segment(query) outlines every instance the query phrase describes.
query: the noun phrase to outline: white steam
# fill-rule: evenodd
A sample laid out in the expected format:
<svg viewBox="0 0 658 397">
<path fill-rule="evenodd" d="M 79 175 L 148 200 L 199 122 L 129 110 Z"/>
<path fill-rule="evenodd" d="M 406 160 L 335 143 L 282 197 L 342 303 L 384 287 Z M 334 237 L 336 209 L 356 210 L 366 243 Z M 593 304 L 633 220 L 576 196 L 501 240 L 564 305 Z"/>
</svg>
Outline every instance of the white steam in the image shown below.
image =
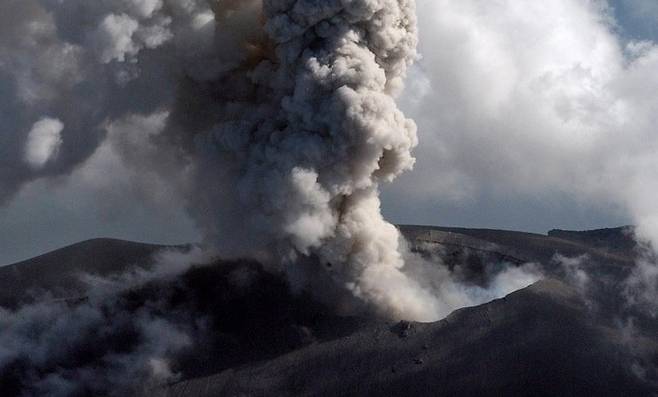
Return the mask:
<svg viewBox="0 0 658 397">
<path fill-rule="evenodd" d="M 34 124 L 28 135 L 25 150 L 25 161 L 34 168 L 41 168 L 56 155 L 59 148 L 62 142 L 61 133 L 64 127 L 60 120 L 46 117 L 40 120 Z"/>
<path fill-rule="evenodd" d="M 224 258 L 253 258 L 311 289 L 317 279 L 389 317 L 428 321 L 439 319 L 456 309 L 494 299 L 538 280 L 543 274 L 535 265 L 489 269 L 487 285 L 468 284 L 434 258 L 429 262 L 410 252 L 398 230 L 381 216 L 380 188 L 414 166 L 412 151 L 417 145 L 416 125 L 395 104 L 410 66 L 419 59 L 415 0 L 24 0 L 0 2 L 0 117 L 0 203 L 51 179 L 66 182 L 53 188 L 62 201 L 76 202 L 75 191 L 83 190 L 100 218 L 110 220 L 125 212 L 125 201 L 137 213 L 150 202 L 167 221 L 171 208 L 186 207 L 208 243 Z M 637 221 L 639 237 L 658 243 L 658 208 L 655 204 L 658 150 L 654 132 L 658 111 L 658 48 L 654 42 L 619 42 L 607 7 L 601 1 L 556 0 L 551 2 L 422 0 L 420 16 L 422 64 L 416 68 L 404 101 L 421 126 L 420 169 L 401 186 L 398 201 L 414 207 L 419 195 L 463 200 L 481 189 L 540 195 L 549 189 L 570 193 L 584 201 L 621 203 Z M 44 303 L 0 312 L 0 370 L 7 370 L 15 362 L 26 362 L 34 393 L 66 393 L 102 379 L 99 390 L 142 379 L 168 380 L 176 376 L 166 358 L 190 344 L 183 325 L 169 322 L 148 309 L 126 312 L 116 296 L 127 289 L 179 274 L 204 255 L 193 250 L 191 258 L 159 259 L 165 266 L 149 272 L 135 272 L 120 278 L 86 278 L 97 294 L 82 304 Z M 125 325 L 141 340 L 129 353 L 100 352 L 103 374 L 85 366 L 47 372 L 70 357 L 54 340 L 86 347 L 97 329 L 120 330 Z M 655 255 L 647 254 L 627 282 L 628 299 L 654 307 L 658 282 Z M 565 274 L 584 286 L 591 281 L 578 264 L 562 258 Z M 312 264 L 313 277 L 303 273 L 301 263 Z"/>
<path fill-rule="evenodd" d="M 211 262 L 212 254 L 193 246 L 190 250 L 165 249 L 155 253 L 153 267 L 139 268 L 109 277 L 84 274 L 80 276 L 85 285 L 83 298 L 53 299 L 47 295 L 16 309 L 0 308 L 0 381 L 10 395 L 50 396 L 95 395 L 117 396 L 149 394 L 154 387 L 179 379 L 180 374 L 172 368 L 171 359 L 192 346 L 193 324 L 183 315 L 166 313 L 167 299 L 164 295 L 147 298 L 136 308 L 125 295 L 148 287 L 149 283 L 173 280 L 195 265 Z M 146 263 L 134 264 L 140 267 Z"/>
<path fill-rule="evenodd" d="M 416 321 L 433 321 L 444 318 L 457 309 L 478 305 L 503 297 L 517 290 L 527 287 L 543 278 L 544 272 L 541 266 L 535 263 L 526 263 L 519 266 L 500 261 L 484 262 L 485 267 L 482 271 L 487 283 L 480 285 L 466 279 L 461 275 L 467 262 L 451 260 L 453 266 L 452 271 L 444 260 L 447 256 L 440 250 L 437 253 L 436 246 L 421 244 L 415 247 L 418 251 L 430 255 L 426 258 L 412 252 L 403 240 L 400 245 L 405 259 L 405 266 L 402 271 L 419 286 L 415 288 L 416 295 L 409 298 L 416 302 L 423 302 L 426 311 L 417 314 Z M 397 288 L 396 280 L 390 284 L 382 284 L 391 288 Z"/>
</svg>

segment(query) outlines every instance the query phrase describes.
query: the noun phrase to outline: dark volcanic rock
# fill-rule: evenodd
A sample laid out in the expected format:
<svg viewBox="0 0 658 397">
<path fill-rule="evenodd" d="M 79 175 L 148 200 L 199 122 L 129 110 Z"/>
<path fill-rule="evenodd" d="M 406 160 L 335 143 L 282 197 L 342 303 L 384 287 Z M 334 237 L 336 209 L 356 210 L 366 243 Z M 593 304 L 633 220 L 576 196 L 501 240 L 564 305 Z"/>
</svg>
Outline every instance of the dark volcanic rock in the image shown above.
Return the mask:
<svg viewBox="0 0 658 397">
<path fill-rule="evenodd" d="M 548 236 L 565 240 L 569 240 L 594 247 L 604 252 L 623 255 L 627 255 L 633 252 L 637 245 L 633 237 L 634 229 L 632 226 L 625 226 L 625 227 L 598 229 L 585 231 L 574 231 L 555 229 L 548 232 Z"/>
<path fill-rule="evenodd" d="M 627 353 L 622 342 L 621 331 L 600 326 L 590 316 L 576 293 L 560 282 L 548 280 L 482 306 L 459 310 L 440 322 L 429 324 L 413 324 L 414 332 L 405 338 L 400 338 L 397 328 L 387 324 L 374 325 L 341 339 L 312 345 L 266 362 L 228 370 L 212 376 L 182 382 L 160 390 L 159 396 L 176 397 L 199 396 L 236 396 L 367 395 L 479 396 L 487 395 L 564 396 L 594 395 L 598 396 L 651 395 L 657 390 L 651 384 L 640 379 L 632 370 L 633 357 Z"/>
<path fill-rule="evenodd" d="M 282 276 L 265 272 L 259 264 L 246 261 L 221 261 L 214 264 L 194 267 L 173 282 L 156 283 L 134 293 L 134 301 L 144 301 L 155 295 L 163 303 L 166 311 L 188 315 L 190 323 L 203 317 L 204 325 L 194 337 L 194 346 L 184 357 L 179 357 L 177 369 L 186 377 L 200 376 L 218 372 L 230 368 L 273 358 L 316 342 L 324 342 L 349 335 L 367 323 L 366 319 L 336 315 L 327 307 L 306 293 L 293 293 Z M 246 269 L 252 274 L 248 285 L 235 283 L 233 274 Z"/>
<path fill-rule="evenodd" d="M 84 292 L 78 276 L 83 273 L 105 276 L 119 273 L 137 267 L 149 267 L 152 263 L 152 254 L 166 246 L 147 244 L 111 239 L 93 239 L 56 250 L 22 262 L 6 266 L 0 267 L 0 306 L 13 307 L 35 295 L 47 293 L 56 298 L 67 298 Z"/>
<path fill-rule="evenodd" d="M 467 236 L 470 240 L 463 239 L 467 246 L 475 241 L 478 249 L 496 252 L 500 255 L 507 256 L 526 262 L 538 262 L 549 263 L 555 254 L 560 254 L 566 256 L 578 256 L 586 254 L 596 261 L 607 266 L 627 266 L 633 264 L 635 254 L 634 249 L 634 244 L 629 243 L 629 235 L 622 233 L 614 233 L 614 237 L 610 236 L 609 243 L 618 248 L 613 250 L 607 249 L 605 245 L 597 243 L 598 239 L 583 233 L 579 239 L 571 238 L 575 232 L 569 233 L 570 238 L 566 238 L 566 233 L 548 235 L 511 231 L 487 229 L 472 229 L 448 227 L 400 225 L 401 233 L 415 241 L 418 236 L 426 235 L 434 231 L 438 243 L 442 243 L 445 238 L 436 232 L 450 233 L 460 236 Z M 623 227 L 615 230 L 621 231 Z M 483 242 L 490 245 L 483 245 Z"/>
</svg>

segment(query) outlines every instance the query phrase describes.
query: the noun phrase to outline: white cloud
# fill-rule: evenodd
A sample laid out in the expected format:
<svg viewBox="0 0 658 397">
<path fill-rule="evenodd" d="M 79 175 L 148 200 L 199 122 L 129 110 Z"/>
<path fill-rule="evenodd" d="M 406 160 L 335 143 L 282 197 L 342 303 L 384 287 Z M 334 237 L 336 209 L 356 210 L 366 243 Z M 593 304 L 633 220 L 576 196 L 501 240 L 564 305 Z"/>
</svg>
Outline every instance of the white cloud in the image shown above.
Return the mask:
<svg viewBox="0 0 658 397">
<path fill-rule="evenodd" d="M 620 205 L 658 240 L 658 227 L 650 227 L 658 212 L 654 197 L 658 194 L 658 136 L 654 133 L 658 115 L 658 47 L 652 42 L 631 43 L 632 51 L 622 44 L 614 29 L 608 7 L 600 1 L 559 0 L 549 2 L 420 0 L 419 5 L 421 62 L 411 86 L 422 86 L 406 93 L 406 106 L 419 125 L 420 145 L 416 152 L 418 159 L 416 170 L 392 191 L 392 195 L 412 205 L 429 195 L 443 202 L 472 200 L 480 194 L 489 197 L 542 196 L 557 193 L 567 194 L 585 205 Z"/>
<path fill-rule="evenodd" d="M 0 265 L 8 264 L 69 244 L 96 237 L 110 237 L 164 244 L 175 244 L 196 242 L 200 238 L 196 227 L 186 214 L 181 196 L 187 171 L 172 154 L 155 146 L 152 141 L 162 131 L 167 115 L 161 111 L 147 116 L 128 116 L 108 125 L 106 138 L 91 156 L 70 174 L 56 178 L 38 178 L 24 185 L 12 202 L 0 209 L 0 233 L 3 237 L 0 247 Z"/>
<path fill-rule="evenodd" d="M 40 168 L 56 156 L 58 150 L 62 143 L 61 133 L 65 125 L 60 120 L 53 118 L 45 117 L 34 124 L 28 135 L 25 150 L 25 160 L 32 168 Z"/>
<path fill-rule="evenodd" d="M 139 50 L 139 46 L 133 41 L 133 34 L 137 31 L 139 24 L 137 21 L 124 14 L 117 15 L 111 14 L 105 17 L 93 36 L 94 42 L 97 46 L 101 62 L 108 63 L 114 60 L 123 62 L 127 56 L 136 54 Z"/>
</svg>

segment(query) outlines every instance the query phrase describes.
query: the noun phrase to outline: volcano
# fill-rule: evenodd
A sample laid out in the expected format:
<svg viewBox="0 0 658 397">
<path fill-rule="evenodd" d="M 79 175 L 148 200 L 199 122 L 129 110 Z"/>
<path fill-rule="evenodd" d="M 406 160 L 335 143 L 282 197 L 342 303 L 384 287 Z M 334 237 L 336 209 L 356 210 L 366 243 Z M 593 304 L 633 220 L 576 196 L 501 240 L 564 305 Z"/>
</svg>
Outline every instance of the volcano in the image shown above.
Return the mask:
<svg viewBox="0 0 658 397">
<path fill-rule="evenodd" d="M 159 396 L 312 395 L 438 395 L 442 396 L 525 395 L 655 395 L 658 352 L 658 330 L 652 320 L 635 313 L 632 332 L 621 321 L 626 313 L 623 304 L 606 298 L 634 264 L 636 253 L 629 227 L 591 231 L 552 231 L 545 235 L 509 231 L 418 226 L 398 226 L 417 252 L 440 254 L 444 261 L 436 266 L 462 267 L 466 282 L 486 284 L 488 267 L 534 262 L 541 266 L 546 276 L 541 281 L 506 296 L 478 306 L 459 309 L 440 321 L 432 323 L 397 322 L 365 313 L 341 314 L 306 291 L 292 291 L 286 279 L 253 261 L 221 261 L 195 266 L 173 279 L 156 280 L 125 291 L 120 302 L 131 313 L 138 313 L 141 307 L 157 300 L 168 316 L 184 316 L 191 322 L 204 318 L 206 327 L 195 335 L 190 346 L 175 357 L 172 368 L 180 374 L 174 382 L 149 386 L 142 394 Z M 163 250 L 188 251 L 192 246 L 167 247 L 107 239 L 97 239 L 69 246 L 24 262 L 0 268 L 1 305 L 9 309 L 44 300 L 62 301 L 73 306 L 85 298 L 85 285 L 78 280 L 81 273 L 109 277 L 135 268 L 146 269 L 153 265 L 154 255 Z M 591 277 L 606 282 L 594 282 L 587 294 L 572 284 L 555 259 L 557 255 L 579 256 Z M 13 366 L 0 372 L 0 386 L 5 396 L 22 394 L 21 368 Z M 78 365 L 85 359 L 78 357 L 76 362 L 55 363 L 63 367 Z M 104 340 L 121 348 L 130 348 L 121 340 Z M 93 357 L 94 347 L 83 353 Z"/>
</svg>

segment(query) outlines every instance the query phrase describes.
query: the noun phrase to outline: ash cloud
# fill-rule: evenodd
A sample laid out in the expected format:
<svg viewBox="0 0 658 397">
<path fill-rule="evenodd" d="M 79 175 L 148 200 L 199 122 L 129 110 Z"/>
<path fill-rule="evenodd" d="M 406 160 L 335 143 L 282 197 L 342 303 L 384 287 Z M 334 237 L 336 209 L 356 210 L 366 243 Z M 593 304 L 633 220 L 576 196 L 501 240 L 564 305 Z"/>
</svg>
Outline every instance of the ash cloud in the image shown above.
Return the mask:
<svg viewBox="0 0 658 397">
<path fill-rule="evenodd" d="M 437 260 L 427 261 L 411 252 L 397 229 L 381 216 L 379 188 L 413 167 L 417 141 L 415 124 L 400 111 L 395 103 L 408 69 L 416 59 L 417 30 L 414 0 L 308 1 L 304 0 L 228 1 L 108 0 L 103 2 L 31 0 L 2 3 L 0 14 L 14 16 L 0 27 L 0 81 L 10 89 L 0 111 L 8 115 L 0 171 L 0 198 L 7 201 L 23 187 L 44 180 L 90 186 L 108 219 L 119 209 L 112 207 L 125 195 L 160 206 L 184 205 L 202 231 L 205 244 L 221 258 L 255 258 L 273 272 L 283 272 L 301 290 L 316 289 L 337 309 L 342 302 L 386 317 L 434 321 L 461 307 L 486 302 L 536 281 L 542 274 L 532 265 L 499 269 L 491 273 L 492 281 L 485 286 L 466 284 Z M 199 258 L 160 259 L 158 269 L 109 278 L 85 277 L 89 290 L 83 301 L 43 301 L 0 312 L 4 332 L 0 337 L 0 370 L 7 387 L 29 395 L 125 395 L 177 378 L 174 360 L 202 338 L 208 327 L 195 321 L 193 308 L 185 307 L 173 309 L 166 298 L 149 295 L 136 306 L 130 299 L 134 291 L 148 291 L 151 285 L 176 278 Z M 232 275 L 233 283 L 247 289 L 253 278 L 248 271 Z M 161 286 L 166 296 L 172 284 Z"/>
<path fill-rule="evenodd" d="M 238 58 L 245 61 L 235 64 L 235 56 L 209 81 L 190 81 L 179 92 L 178 101 L 171 114 L 172 127 L 164 133 L 175 142 L 182 142 L 196 166 L 197 187 L 191 208 L 209 241 L 228 257 L 251 257 L 270 264 L 288 263 L 293 273 L 296 257 L 314 255 L 329 268 L 334 279 L 377 308 L 395 315 L 423 316 L 430 296 L 400 271 L 404 264 L 398 245 L 399 232 L 381 217 L 378 193 L 380 183 L 389 181 L 414 164 L 410 152 L 416 144 L 415 125 L 397 109 L 392 94 L 399 88 L 406 69 L 415 59 L 416 30 L 414 4 L 410 1 L 316 3 L 315 2 L 264 2 L 261 17 L 242 28 L 260 34 L 245 34 Z M 382 289 L 390 282 L 398 287 Z M 215 186 L 207 186 L 212 179 L 218 182 Z M 222 88 L 214 93 L 213 85 Z"/>
<path fill-rule="evenodd" d="M 347 291 L 371 309 L 388 317 L 430 321 L 439 319 L 456 308 L 501 296 L 519 278 L 519 288 L 538 279 L 529 272 L 500 278 L 493 290 L 475 291 L 455 281 L 450 273 L 432 274 L 434 283 L 423 283 L 416 269 L 438 265 L 424 263 L 407 249 L 399 231 L 381 216 L 379 188 L 413 166 L 411 151 L 417 144 L 415 124 L 398 110 L 395 101 L 408 67 L 417 59 L 415 3 L 411 1 L 315 2 L 271 2 L 263 2 L 260 17 L 245 18 L 240 11 L 253 8 L 253 3 L 243 3 L 216 18 L 220 27 L 238 15 L 242 34 L 236 39 L 234 30 L 218 29 L 218 40 L 240 44 L 214 75 L 192 76 L 179 86 L 176 101 L 161 139 L 183 149 L 192 169 L 191 212 L 204 232 L 206 242 L 227 258 L 250 257 L 285 273 L 298 283 L 310 277 L 299 266 L 300 261 L 315 263 L 310 280 L 322 279 Z M 450 288 L 455 291 L 442 293 L 441 288 Z"/>
<path fill-rule="evenodd" d="M 418 279 L 414 268 L 429 267 L 407 250 L 398 230 L 381 216 L 379 188 L 413 166 L 412 150 L 417 144 L 415 124 L 398 109 L 395 101 L 409 66 L 416 60 L 417 34 L 415 4 L 413 0 L 305 1 L 226 1 L 110 0 L 94 3 L 83 1 L 28 0 L 3 2 L 0 49 L 2 81 L 9 93 L 0 110 L 9 117 L 2 125 L 11 133 L 2 135 L 4 153 L 0 175 L 0 198 L 8 201 L 23 186 L 41 179 L 91 185 L 112 216 L 113 195 L 130 193 L 142 201 L 183 203 L 202 230 L 205 242 L 225 258 L 253 258 L 295 280 L 299 261 L 310 260 L 327 282 L 348 293 L 375 312 L 397 318 L 435 320 L 452 308 L 476 301 L 462 291 L 457 299 L 442 297 Z M 123 166 L 119 184 L 103 184 L 116 163 Z M 436 279 L 453 285 L 450 274 L 440 274 Z"/>
<path fill-rule="evenodd" d="M 295 278 L 300 258 L 315 258 L 329 279 L 381 313 L 398 318 L 432 320 L 441 317 L 443 303 L 432 289 L 421 284 L 404 263 L 418 261 L 403 245 L 398 230 L 381 216 L 379 188 L 413 166 L 412 150 L 417 146 L 416 125 L 399 110 L 395 102 L 408 68 L 416 61 L 417 30 L 414 0 L 330 2 L 294 1 L 106 1 L 102 2 L 31 0 L 5 3 L 6 14 L 15 16 L 4 25 L 2 66 L 16 109 L 7 135 L 17 149 L 2 159 L 11 164 L 10 176 L 0 178 L 3 196 L 9 197 L 28 180 L 65 175 L 93 186 L 111 218 L 116 195 L 131 192 L 140 202 L 149 201 L 167 207 L 183 202 L 202 232 L 206 244 L 213 247 L 225 258 L 254 258 Z M 128 169 L 122 181 L 108 186 L 95 180 L 117 161 Z M 16 158 L 33 146 L 30 136 L 38 130 L 50 131 L 34 153 L 32 167 Z M 36 129 L 48 120 L 49 129 Z"/>
<path fill-rule="evenodd" d="M 415 125 L 400 112 L 395 102 L 408 68 L 416 59 L 417 31 L 414 1 L 225 1 L 70 1 L 30 0 L 4 2 L 0 70 L 9 96 L 1 105 L 9 134 L 4 134 L 0 194 L 6 201 L 29 181 L 102 174 L 108 157 L 128 168 L 120 184 L 141 201 L 171 207 L 183 202 L 202 231 L 205 241 L 226 257 L 250 257 L 287 271 L 292 278 L 301 257 L 317 258 L 330 278 L 373 307 L 398 318 L 435 319 L 440 300 L 404 268 L 415 259 L 401 246 L 399 232 L 381 216 L 379 188 L 413 166 L 411 151 L 417 144 Z M 611 30 L 610 16 L 604 3 L 582 5 L 566 0 L 509 14 L 507 2 L 494 6 L 471 1 L 462 5 L 422 2 L 421 24 L 432 37 L 423 48 L 425 75 L 411 84 L 419 98 L 407 102 L 419 116 L 425 134 L 433 130 L 427 122 L 458 133 L 428 137 L 419 154 L 442 153 L 438 176 L 460 181 L 460 188 L 437 181 L 412 179 L 416 186 L 439 186 L 453 198 L 468 195 L 470 182 L 482 176 L 519 193 L 563 186 L 583 197 L 603 196 L 627 206 L 638 220 L 640 234 L 652 235 L 651 183 L 653 172 L 651 145 L 637 145 L 647 137 L 652 102 L 632 88 L 637 78 L 650 83 L 655 47 L 651 42 L 631 42 L 623 49 Z M 541 50 L 528 43 L 516 46 L 504 26 L 525 26 L 529 37 L 552 38 L 550 18 L 566 14 L 570 18 L 563 32 L 574 40 L 547 43 Z M 518 142 L 500 152 L 491 149 L 472 156 L 458 155 L 470 148 L 483 146 L 494 147 L 497 141 Z M 623 150 L 623 160 L 601 163 L 611 146 Z M 478 17 L 496 11 L 510 21 L 503 26 Z M 93 188 L 99 196 L 123 190 L 101 184 Z M 454 47 L 454 35 L 471 38 L 462 49 Z M 537 127 L 532 134 L 523 134 L 531 119 Z M 487 79 L 489 69 L 503 76 L 499 79 Z M 628 131 L 629 139 L 616 139 L 619 130 Z M 427 107 L 436 103 L 445 105 L 439 113 Z M 464 164 L 464 157 L 484 159 Z M 511 49 L 523 52 L 521 57 L 511 56 Z M 107 200 L 109 215 L 115 200 Z M 622 186 L 604 181 L 627 181 Z M 423 166 L 417 176 L 429 175 Z M 530 19 L 542 24 L 523 24 Z"/>
<path fill-rule="evenodd" d="M 376 309 L 395 317 L 434 319 L 432 295 L 401 271 L 405 263 L 397 229 L 381 217 L 378 187 L 414 166 L 411 151 L 417 144 L 415 124 L 400 112 L 393 97 L 401 90 L 406 70 L 417 58 L 415 2 L 406 0 L 340 2 L 284 1 L 105 1 L 94 5 L 84 1 L 33 1 L 6 3 L 6 13 L 16 16 L 4 26 L 3 69 L 14 90 L 9 97 L 16 101 L 15 123 L 10 122 L 12 146 L 28 148 L 14 151 L 3 159 L 12 165 L 1 179 L 3 197 L 8 198 L 23 184 L 37 178 L 67 175 L 104 149 L 100 142 L 110 140 L 123 163 L 143 174 L 126 182 L 156 202 L 160 192 L 173 192 L 197 222 L 207 243 L 227 258 L 252 258 L 293 273 L 299 257 L 316 257 L 334 281 Z M 144 118 L 160 119 L 162 124 L 153 135 L 142 138 L 137 130 L 121 136 L 111 132 Z M 51 120 L 48 137 L 36 133 L 45 120 Z M 15 158 L 26 151 L 32 154 L 24 162 Z M 40 58 L 51 52 L 58 57 Z M 16 67 L 22 60 L 29 68 Z"/>
<path fill-rule="evenodd" d="M 84 178 L 90 186 L 114 164 L 122 164 L 121 183 L 93 187 L 99 198 L 125 194 L 163 206 L 184 205 L 201 230 L 206 244 L 224 258 L 252 258 L 300 283 L 302 289 L 319 282 L 322 288 L 339 290 L 371 310 L 390 317 L 428 321 L 438 319 L 455 309 L 497 297 L 537 280 L 542 274 L 531 265 L 497 271 L 488 287 L 463 284 L 455 274 L 410 252 L 397 229 L 381 216 L 380 188 L 414 166 L 412 151 L 417 145 L 416 126 L 395 105 L 408 69 L 418 59 L 415 2 L 411 0 L 286 0 L 240 1 L 110 0 L 100 1 L 11 0 L 0 5 L 0 84 L 8 94 L 0 104 L 5 134 L 0 134 L 0 201 L 6 201 L 33 181 Z M 588 199 L 600 195 L 626 206 L 639 222 L 639 230 L 656 240 L 652 191 L 655 169 L 650 126 L 654 124 L 653 97 L 638 87 L 654 85 L 656 52 L 654 43 L 632 43 L 622 49 L 611 32 L 604 6 L 565 0 L 512 13 L 507 2 L 422 2 L 422 22 L 433 39 L 423 48 L 426 74 L 412 85 L 426 95 L 407 102 L 418 108 L 425 135 L 441 128 L 420 150 L 422 158 L 440 156 L 429 173 L 425 167 L 404 195 L 439 187 L 452 197 L 465 198 L 480 177 L 518 193 L 559 187 Z M 156 378 L 167 379 L 174 373 L 165 364 L 168 353 L 186 347 L 185 326 L 151 314 L 132 313 L 132 329 L 144 342 L 131 348 L 135 357 L 100 354 L 100 360 L 122 368 L 122 377 L 149 369 Z M 49 312 L 71 319 L 67 332 L 84 338 L 88 328 L 104 329 L 110 315 L 123 313 L 110 301 L 107 307 L 100 303 L 25 307 L 5 317 L 24 316 L 28 328 L 52 321 Z M 54 361 L 27 363 L 39 373 L 21 373 L 37 388 L 67 391 L 72 374 L 52 373 L 43 366 L 64 359 L 49 351 Z M 9 334 L 7 342 L 36 352 L 46 347 L 51 329 L 37 331 L 37 341 L 20 339 L 23 328 Z M 535 39 L 555 37 L 553 27 L 562 26 L 569 39 L 537 46 Z M 505 27 L 519 25 L 528 30 L 528 42 L 517 43 Z M 155 331 L 170 336 L 164 346 L 150 344 Z M 499 151 L 491 150 L 501 141 L 515 143 Z M 552 22 L 566 15 L 570 18 L 566 27 Z M 655 273 L 639 272 L 641 280 L 651 280 Z M 96 280 L 96 287 L 103 291 L 107 280 Z M 108 199 L 107 213 L 112 214 L 114 200 Z M 620 156 L 609 156 L 611 148 L 622 151 Z M 502 14 L 510 24 L 496 24 Z M 112 373 L 99 376 L 114 382 Z M 6 350 L 6 357 L 23 352 Z"/>
</svg>

